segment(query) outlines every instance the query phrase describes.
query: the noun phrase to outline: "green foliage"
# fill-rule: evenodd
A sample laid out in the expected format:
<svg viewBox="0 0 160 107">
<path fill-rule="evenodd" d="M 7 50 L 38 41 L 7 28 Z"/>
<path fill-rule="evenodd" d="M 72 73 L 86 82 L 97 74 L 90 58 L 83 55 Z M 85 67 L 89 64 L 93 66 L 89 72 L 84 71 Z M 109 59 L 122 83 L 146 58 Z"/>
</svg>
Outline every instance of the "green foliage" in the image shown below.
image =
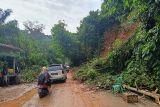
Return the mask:
<svg viewBox="0 0 160 107">
<path fill-rule="evenodd" d="M 86 84 L 95 86 L 99 88 L 110 89 L 114 82 L 115 76 L 110 75 L 112 74 L 106 73 L 101 73 L 97 70 L 94 68 L 94 64 L 99 62 L 98 58 L 97 60 L 96 58 L 95 61 L 94 59 L 92 64 L 92 62 L 87 64 L 82 65 L 80 69 L 77 71 L 75 73 L 73 78 L 82 81 L 80 82 L 85 82 Z M 101 60 L 103 59 L 99 59 Z"/>
<path fill-rule="evenodd" d="M 9 15 L 13 12 L 12 11 L 11 9 L 2 10 L 0 7 L 0 17 L 1 15 L 0 20 L 0 26 L 2 23 L 3 25 L 8 16 L 11 16 Z"/>
<path fill-rule="evenodd" d="M 92 83 L 92 82 L 97 85 L 99 84 L 105 87 L 104 83 L 112 85 L 110 84 L 112 79 L 113 80 L 114 80 L 112 76 L 114 76 L 122 74 L 126 84 L 128 84 L 132 86 L 144 87 L 150 90 L 152 90 L 156 87 L 160 88 L 159 79 L 160 81 L 160 60 L 159 58 L 160 54 L 159 50 L 160 50 L 159 46 L 160 40 L 159 14 L 159 8 L 160 2 L 156 0 L 155 1 L 147 0 L 131 0 L 133 1 L 127 0 L 120 0 L 122 1 L 117 0 L 111 1 L 113 0 L 105 0 L 102 5 L 102 18 L 107 17 L 107 18 L 111 17 L 115 20 L 117 20 L 124 16 L 128 17 L 129 21 L 133 20 L 132 21 L 133 24 L 135 20 L 136 20 L 140 21 L 142 26 L 138 28 L 138 29 L 132 37 L 125 43 L 121 45 L 121 43 L 117 40 L 115 41 L 113 45 L 114 47 L 112 51 L 108 53 L 107 57 L 105 58 L 99 58 L 95 59 L 86 65 L 82 66 L 82 70 L 76 72 L 75 75 L 79 75 L 76 77 L 81 79 L 81 77 L 85 78 L 84 80 L 89 82 L 87 83 Z M 92 77 L 86 75 L 88 74 L 90 70 L 97 72 L 96 77 L 91 81 L 88 80 Z"/>
<path fill-rule="evenodd" d="M 160 75 L 156 75 L 159 74 L 159 60 L 160 62 L 159 55 L 160 55 L 159 50 L 159 42 L 160 44 L 159 38 L 160 34 L 158 33 L 160 32 L 158 27 L 157 26 L 149 30 L 149 32 L 139 31 L 141 33 L 137 33 L 137 47 L 135 47 L 133 51 L 132 58 L 127 62 L 129 62 L 124 73 L 124 76 L 127 82 L 128 83 L 134 86 L 136 85 L 132 83 L 136 82 L 140 87 L 142 85 L 147 87 L 150 89 L 152 89 L 154 87 L 160 87 L 158 83 L 157 85 L 159 78 L 158 80 L 159 76 Z M 130 78 L 131 78 L 129 81 L 127 80 Z M 143 37 L 142 35 L 143 33 Z"/>
<path fill-rule="evenodd" d="M 36 80 L 38 75 L 40 71 L 39 67 L 46 66 L 49 64 L 56 63 L 62 63 L 65 56 L 63 54 L 61 48 L 60 49 L 58 43 L 54 43 L 54 41 L 53 37 L 46 35 L 43 32 L 42 34 L 43 26 L 44 25 L 38 23 L 30 22 L 30 21 L 26 23 L 25 28 L 26 26 L 25 30 L 20 30 L 18 27 L 18 22 L 15 20 L 10 21 L 6 23 L 5 24 L 5 20 L 10 14 L 11 13 L 6 13 L 10 11 L 8 10 L 4 11 L 0 10 L 0 15 L 5 16 L 0 18 L 0 43 L 2 43 L 15 46 L 22 49 L 22 52 L 18 53 L 16 55 L 19 67 L 23 77 L 23 81 L 26 82 L 31 82 Z M 38 66 L 39 68 L 35 69 L 35 66 Z"/>
<path fill-rule="evenodd" d="M 41 70 L 40 71 L 40 66 L 34 65 L 32 67 L 24 69 L 24 71 L 23 69 L 21 73 L 22 77 L 22 81 L 21 79 L 22 82 L 27 82 L 28 83 L 37 81 L 38 79 L 39 74 Z"/>
<path fill-rule="evenodd" d="M 104 73 L 106 74 L 102 74 L 97 77 L 96 84 L 97 87 L 105 89 L 111 89 L 111 88 L 114 83 L 116 76 L 110 75 L 112 74 Z"/>
<path fill-rule="evenodd" d="M 93 69 L 87 65 L 85 66 L 84 66 L 80 69 L 78 71 L 74 76 L 75 79 L 80 79 L 81 81 L 85 81 L 89 79 L 90 80 L 94 80 L 96 78 L 97 74 L 94 69 Z"/>
<path fill-rule="evenodd" d="M 66 24 L 64 22 L 60 21 L 59 20 L 58 24 L 55 24 L 51 31 L 52 32 L 53 40 L 52 45 L 53 43 L 53 48 L 55 49 L 54 53 L 55 51 L 56 56 L 58 56 L 58 59 L 61 59 L 61 63 L 65 63 L 68 59 L 70 60 L 72 65 L 80 65 L 78 64 L 82 63 L 83 59 L 85 58 L 83 48 L 82 50 L 82 46 L 80 42 L 77 37 L 78 36 L 66 30 Z"/>
<path fill-rule="evenodd" d="M 90 15 L 86 17 L 81 21 L 80 28 L 79 26 L 78 31 L 77 33 L 80 38 L 80 40 L 81 44 L 84 49 L 84 53 L 86 53 L 85 55 L 87 59 L 90 59 L 94 57 L 95 56 L 101 55 L 100 54 L 101 47 L 102 43 L 101 45 L 103 35 L 101 35 L 100 28 L 100 20 L 99 11 L 92 11 L 88 14 Z"/>
<path fill-rule="evenodd" d="M 13 45 L 23 49 L 23 52 L 18 55 L 18 59 L 22 69 L 23 69 L 22 75 L 24 76 L 24 81 L 30 82 L 35 80 L 40 70 L 39 67 L 41 66 L 45 66 L 52 63 L 64 63 L 69 62 L 73 65 L 79 65 L 85 62 L 90 60 L 91 61 L 87 64 L 82 65 L 80 69 L 75 73 L 74 78 L 79 79 L 88 83 L 93 84 L 101 88 L 110 88 L 114 81 L 117 75 L 122 74 L 126 83 L 132 86 L 143 86 L 152 89 L 156 87 L 160 88 L 160 50 L 160 6 L 160 0 L 104 0 L 101 7 L 101 10 L 91 11 L 81 22 L 78 28 L 76 33 L 72 33 L 66 30 L 66 25 L 63 21 L 59 21 L 57 25 L 56 23 L 51 30 L 52 36 L 48 36 L 42 33 L 43 25 L 31 22 L 25 23 L 25 30 L 23 31 L 18 28 L 17 20 L 11 21 L 5 24 L 5 19 L 10 15 L 11 11 L 9 10 L 0 10 L 0 16 L 4 16 L 0 18 L 0 42 Z M 124 44 L 118 39 L 113 43 L 113 49 L 108 54 L 106 58 L 98 58 L 103 47 L 104 37 L 104 33 L 109 30 L 114 24 L 118 25 L 127 20 L 131 24 L 136 21 L 140 22 L 142 26 L 138 28 L 134 35 Z"/>
<path fill-rule="evenodd" d="M 104 17 L 106 17 L 114 15 L 117 17 L 117 16 L 122 14 L 125 13 L 125 9 L 123 5 L 123 0 L 104 0 L 104 2 L 103 2 L 101 7 L 102 11 Z M 127 3 L 126 1 L 125 4 Z"/>
<path fill-rule="evenodd" d="M 118 39 L 116 39 L 113 44 L 113 48 L 119 48 L 122 44 L 122 40 Z"/>
</svg>

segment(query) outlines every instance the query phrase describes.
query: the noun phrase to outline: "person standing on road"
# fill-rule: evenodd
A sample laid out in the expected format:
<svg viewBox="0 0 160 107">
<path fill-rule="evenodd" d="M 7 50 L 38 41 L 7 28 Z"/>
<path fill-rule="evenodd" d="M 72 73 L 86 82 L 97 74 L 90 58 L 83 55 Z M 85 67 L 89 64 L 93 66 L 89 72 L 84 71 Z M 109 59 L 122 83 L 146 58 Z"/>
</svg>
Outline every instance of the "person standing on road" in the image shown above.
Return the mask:
<svg viewBox="0 0 160 107">
<path fill-rule="evenodd" d="M 0 61 L 0 86 L 4 86 L 6 83 L 5 82 L 3 69 L 4 67 L 4 63 Z"/>
<path fill-rule="evenodd" d="M 0 60 L 0 86 L 4 85 L 3 84 L 3 77 L 2 73 L 3 69 L 3 64 Z"/>
<path fill-rule="evenodd" d="M 3 64 L 4 63 L 0 62 L 0 77 L 3 77 L 2 73 L 3 69 Z"/>
<path fill-rule="evenodd" d="M 5 85 L 8 85 L 7 74 L 8 74 L 7 63 L 4 63 L 2 74 L 4 79 Z"/>
</svg>

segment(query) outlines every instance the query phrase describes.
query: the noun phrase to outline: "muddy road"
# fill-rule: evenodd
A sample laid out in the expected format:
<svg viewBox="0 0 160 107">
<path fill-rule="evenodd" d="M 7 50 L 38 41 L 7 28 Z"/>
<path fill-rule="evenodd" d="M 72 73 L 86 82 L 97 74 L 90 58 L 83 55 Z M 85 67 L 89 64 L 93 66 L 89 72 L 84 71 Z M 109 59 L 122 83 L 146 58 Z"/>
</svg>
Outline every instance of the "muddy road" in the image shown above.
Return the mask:
<svg viewBox="0 0 160 107">
<path fill-rule="evenodd" d="M 39 98 L 37 94 L 32 97 L 31 100 L 30 100 L 23 105 L 23 107 L 158 107 L 158 105 L 152 102 L 148 101 L 142 101 L 136 104 L 129 104 L 123 101 L 123 99 L 119 96 L 115 96 L 108 92 L 96 92 L 88 88 L 81 84 L 76 81 L 73 81 L 72 79 L 71 72 L 70 74 L 69 72 L 67 81 L 68 82 L 64 83 L 53 84 L 52 89 L 52 93 L 46 97 L 41 99 Z"/>
<path fill-rule="evenodd" d="M 50 90 L 52 90 L 51 94 L 43 98 L 38 98 L 38 95 L 33 96 L 33 98 L 29 101 L 24 104 L 23 107 L 101 107 L 105 106 L 101 104 L 104 104 L 97 98 L 95 96 L 91 96 L 91 93 L 93 93 L 93 91 L 90 91 L 86 89 L 83 85 L 78 83 L 78 82 L 72 80 L 71 74 L 69 72 L 68 77 L 66 83 L 61 83 L 53 84 L 52 89 Z"/>
<path fill-rule="evenodd" d="M 91 90 L 85 86 L 84 85 L 72 80 L 72 77 L 70 73 L 69 72 L 68 77 L 66 83 L 61 83 L 53 84 L 51 89 L 52 91 L 53 92 L 49 95 L 45 97 L 40 99 L 37 94 L 37 92 L 34 88 L 31 92 L 25 94 L 19 98 L 8 102 L 2 103 L 0 103 L 0 107 L 160 107 L 152 101 L 147 100 L 143 100 L 141 99 L 139 103 L 133 104 L 129 104 L 123 101 L 123 99 L 119 96 L 115 96 L 113 95 L 109 92 L 100 91 L 98 92 Z"/>
</svg>

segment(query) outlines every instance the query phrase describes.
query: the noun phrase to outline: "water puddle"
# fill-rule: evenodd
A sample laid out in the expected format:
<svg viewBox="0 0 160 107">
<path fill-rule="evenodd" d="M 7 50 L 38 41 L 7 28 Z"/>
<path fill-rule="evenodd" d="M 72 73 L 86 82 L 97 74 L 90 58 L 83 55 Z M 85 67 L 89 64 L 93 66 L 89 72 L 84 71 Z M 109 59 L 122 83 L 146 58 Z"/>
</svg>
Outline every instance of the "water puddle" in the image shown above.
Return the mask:
<svg viewBox="0 0 160 107">
<path fill-rule="evenodd" d="M 29 100 L 37 93 L 37 89 L 35 88 L 30 91 L 25 93 L 25 94 L 18 98 L 5 102 L 0 103 L 0 107 L 22 107 L 23 104 Z"/>
</svg>

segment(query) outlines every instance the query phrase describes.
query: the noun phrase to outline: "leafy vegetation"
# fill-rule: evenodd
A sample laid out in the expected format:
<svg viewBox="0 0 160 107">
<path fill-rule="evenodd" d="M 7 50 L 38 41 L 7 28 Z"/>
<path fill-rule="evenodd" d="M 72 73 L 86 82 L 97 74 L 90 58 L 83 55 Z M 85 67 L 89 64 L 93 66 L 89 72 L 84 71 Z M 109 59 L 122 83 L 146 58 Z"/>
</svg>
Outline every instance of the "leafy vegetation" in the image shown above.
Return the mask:
<svg viewBox="0 0 160 107">
<path fill-rule="evenodd" d="M 62 59 L 61 61 L 63 55 L 57 50 L 55 50 L 58 49 L 57 45 L 51 41 L 53 41 L 53 37 L 48 35 L 45 35 L 42 30 L 43 30 L 44 25 L 37 23 L 39 22 L 32 22 L 28 21 L 24 23 L 25 27 L 25 30 L 20 30 L 18 27 L 18 23 L 16 20 L 10 21 L 6 23 L 5 20 L 10 14 L 13 11 L 9 10 L 1 10 L 0 12 L 0 16 L 5 16 L 0 18 L 0 23 L 1 21 L 0 28 L 0 43 L 2 43 L 12 45 L 18 47 L 22 49 L 22 52 L 18 54 L 17 55 L 18 64 L 21 70 L 22 76 L 24 81 L 27 82 L 31 82 L 35 80 L 40 72 L 40 67 L 45 66 L 52 63 L 62 63 Z"/>
<path fill-rule="evenodd" d="M 133 0 L 135 1 L 123 0 L 121 3 L 119 0 L 115 1 L 113 1 L 107 0 L 109 1 L 105 1 L 102 5 L 102 12 L 104 8 L 106 14 L 104 14 L 108 17 L 114 14 L 120 13 L 117 9 L 116 7 L 117 5 L 121 7 L 121 9 L 127 9 L 126 11 L 122 11 L 122 13 L 120 16 L 116 16 L 117 19 L 120 19 L 121 17 L 126 18 L 123 16 L 129 17 L 128 22 L 130 22 L 130 20 L 134 19 L 134 23 L 136 21 L 140 21 L 141 23 L 134 35 L 125 43 L 119 46 L 115 45 L 121 43 L 116 40 L 113 44 L 113 49 L 107 54 L 107 58 L 102 59 L 97 59 L 97 61 L 96 62 L 92 61 L 87 65 L 90 67 L 83 66 L 87 69 L 83 69 L 83 73 L 81 70 L 77 72 L 76 71 L 77 78 L 81 78 L 81 77 L 91 70 L 87 70 L 90 69 L 101 75 L 100 78 L 107 74 L 111 76 L 115 76 L 122 75 L 124 79 L 126 84 L 128 84 L 132 86 L 136 86 L 146 88 L 150 90 L 154 90 L 156 87 L 160 88 L 160 86 L 158 82 L 159 80 L 160 75 L 159 66 L 159 43 L 160 43 L 159 39 L 160 33 L 159 28 L 160 30 L 159 22 L 160 24 L 159 18 L 157 18 L 157 16 L 159 17 L 160 7 L 159 9 L 160 2 L 155 0 L 155 1 L 151 0 L 153 1 Z M 87 81 L 92 77 L 88 76 L 86 80 Z M 111 11 L 109 5 L 111 5 L 112 10 Z M 97 82 L 97 79 L 92 80 Z M 135 15 L 136 12 L 136 17 Z M 113 79 L 108 79 L 111 80 Z"/>
<path fill-rule="evenodd" d="M 51 31 L 51 35 L 45 35 L 43 32 L 44 26 L 36 22 L 32 22 L 28 21 L 24 23 L 25 30 L 20 30 L 18 27 L 18 22 L 15 20 L 6 23 L 5 20 L 12 12 L 11 10 L 0 10 L 0 15 L 4 17 L 0 17 L 0 43 L 10 44 L 20 48 L 24 51 L 18 55 L 19 64 L 21 67 L 24 76 L 25 74 L 24 81 L 30 82 L 37 78 L 32 75 L 37 75 L 40 70 L 39 67 L 53 63 L 68 63 L 73 66 L 77 66 L 81 65 L 79 70 L 75 73 L 74 78 L 90 84 L 95 84 L 97 87 L 109 89 L 117 76 L 122 75 L 124 79 L 126 84 L 133 86 L 144 87 L 150 90 L 152 90 L 157 87 L 160 88 L 160 60 L 159 58 L 160 54 L 159 50 L 160 36 L 160 0 L 104 0 L 101 6 L 101 10 L 90 11 L 88 16 L 81 20 L 80 27 L 78 27 L 76 33 L 72 33 L 66 30 L 66 25 L 64 21 L 60 21 L 52 27 Z M 116 25 L 120 26 L 120 25 L 127 21 L 129 24 L 140 23 L 135 33 L 127 40 L 125 42 L 121 40 L 116 38 L 112 46 L 111 51 L 107 53 L 106 58 L 100 58 L 100 54 L 101 54 L 104 43 L 104 33 L 107 32 Z"/>
</svg>

